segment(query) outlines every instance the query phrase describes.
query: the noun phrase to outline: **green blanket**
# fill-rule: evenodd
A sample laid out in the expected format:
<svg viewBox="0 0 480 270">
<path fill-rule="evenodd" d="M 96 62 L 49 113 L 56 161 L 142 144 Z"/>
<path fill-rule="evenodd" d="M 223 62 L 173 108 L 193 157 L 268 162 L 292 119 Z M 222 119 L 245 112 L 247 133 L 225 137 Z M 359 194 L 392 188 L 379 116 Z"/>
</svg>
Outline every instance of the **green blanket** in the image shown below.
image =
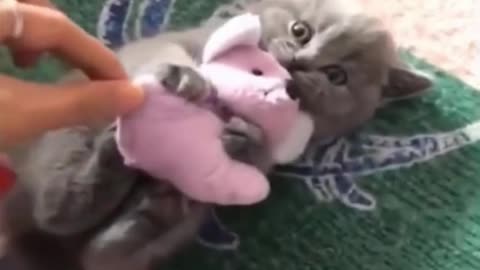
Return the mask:
<svg viewBox="0 0 480 270">
<path fill-rule="evenodd" d="M 477 142 L 480 137 L 480 93 L 453 77 L 409 55 L 405 55 L 409 62 L 435 77 L 435 91 L 421 99 L 398 102 L 380 111 L 374 120 L 356 134 L 327 143 L 297 163 L 277 169 L 273 175 L 273 192 L 268 201 L 255 207 L 220 209 L 220 217 L 240 236 L 241 242 L 237 249 L 226 251 L 211 250 L 199 245 L 183 252 L 168 269 L 277 269 L 386 270 L 390 269 L 475 270 L 480 269 L 480 146 Z M 96 34 L 111 46 L 116 47 L 127 40 L 150 35 L 168 26 L 183 26 L 197 22 L 209 14 L 215 6 L 229 0 L 153 0 L 149 1 L 57 0 L 58 5 L 87 30 Z M 2 59 L 0 69 L 33 80 L 53 80 L 63 73 L 59 64 L 51 60 L 44 60 L 37 69 L 27 72 L 20 72 Z"/>
</svg>

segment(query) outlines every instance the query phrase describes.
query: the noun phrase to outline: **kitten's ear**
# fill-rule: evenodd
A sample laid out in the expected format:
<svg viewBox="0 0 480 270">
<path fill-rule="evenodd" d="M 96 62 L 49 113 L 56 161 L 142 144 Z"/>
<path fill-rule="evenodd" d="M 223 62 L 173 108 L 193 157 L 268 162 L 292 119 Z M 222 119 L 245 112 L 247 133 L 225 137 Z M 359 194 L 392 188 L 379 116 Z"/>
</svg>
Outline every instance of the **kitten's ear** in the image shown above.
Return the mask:
<svg viewBox="0 0 480 270">
<path fill-rule="evenodd" d="M 384 101 L 392 101 L 400 99 L 410 98 L 418 96 L 423 94 L 431 89 L 432 84 L 432 80 L 425 75 L 413 70 L 406 67 L 391 67 L 388 72 L 388 81 L 386 85 L 382 88 L 382 93 Z"/>
</svg>

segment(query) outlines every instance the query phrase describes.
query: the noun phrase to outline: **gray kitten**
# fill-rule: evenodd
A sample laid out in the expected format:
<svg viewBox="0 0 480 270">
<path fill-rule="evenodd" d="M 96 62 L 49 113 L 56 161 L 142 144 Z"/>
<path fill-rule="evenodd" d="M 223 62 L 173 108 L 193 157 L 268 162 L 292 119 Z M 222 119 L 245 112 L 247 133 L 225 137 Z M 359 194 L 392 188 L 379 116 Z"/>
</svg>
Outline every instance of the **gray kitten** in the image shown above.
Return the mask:
<svg viewBox="0 0 480 270">
<path fill-rule="evenodd" d="M 35 241 L 20 241 L 30 234 L 54 239 L 55 245 L 72 246 L 71 263 L 87 270 L 129 268 L 144 270 L 150 269 L 153 262 L 163 261 L 179 248 L 194 238 L 195 232 L 202 223 L 206 211 L 210 206 L 190 201 L 185 209 L 185 197 L 167 185 L 163 186 L 141 173 L 125 167 L 121 163 L 113 141 L 111 129 L 96 131 L 71 129 L 55 132 L 44 138 L 37 146 L 44 157 L 37 153 L 24 169 L 21 181 L 30 184 L 7 202 L 6 223 L 9 234 L 20 240 L 11 242 L 12 251 L 22 243 Z M 197 27 L 168 33 L 129 44 L 117 53 L 131 76 L 140 72 L 164 70 L 164 79 L 179 76 L 190 82 L 191 87 L 183 90 L 187 92 L 205 83 L 192 73 L 201 53 L 206 37 L 229 16 L 249 11 L 260 15 L 264 28 L 261 46 L 275 55 L 280 62 L 288 68 L 294 78 L 289 87 L 289 92 L 299 98 L 303 109 L 312 116 L 315 123 L 315 139 L 323 139 L 348 133 L 372 117 L 378 107 L 391 100 L 418 95 L 430 87 L 430 80 L 408 69 L 398 58 L 392 39 L 375 19 L 338 8 L 334 0 L 265 0 L 261 1 L 239 1 L 226 8 L 220 9 L 209 20 Z M 224 136 L 225 143 L 232 156 L 267 171 L 272 166 L 258 136 L 251 136 L 233 126 L 228 126 Z M 27 198 L 34 203 L 23 212 L 7 211 Z M 28 269 L 44 269 L 40 262 Z M 34 226 L 8 226 L 18 224 L 15 220 Z M 30 250 L 30 259 L 41 252 Z"/>
<path fill-rule="evenodd" d="M 184 246 L 194 240 L 199 227 L 204 221 L 211 206 L 189 200 L 165 182 L 155 180 L 141 172 L 124 166 L 123 161 L 116 147 L 114 136 L 115 127 L 111 126 L 105 129 L 76 128 L 60 130 L 46 135 L 35 147 L 18 175 L 18 181 L 13 190 L 3 203 L 0 214 L 0 229 L 8 238 L 5 261 L 9 269 L 42 270 L 86 269 L 91 270 L 126 269 L 151 269 L 158 266 Z"/>
<path fill-rule="evenodd" d="M 311 114 L 315 122 L 315 137 L 321 139 L 343 135 L 361 125 L 373 116 L 375 110 L 386 102 L 396 99 L 417 96 L 431 87 L 431 80 L 413 71 L 399 58 L 391 35 L 383 28 L 378 20 L 367 16 L 354 9 L 352 1 L 310 0 L 276 0 L 250 1 L 243 1 L 244 5 L 234 4 L 227 8 L 227 13 L 234 14 L 241 13 L 245 9 L 261 15 L 264 32 L 262 46 L 272 53 L 289 69 L 293 77 L 292 92 L 300 98 L 303 109 Z M 221 17 L 225 10 L 216 11 L 216 17 Z"/>
</svg>

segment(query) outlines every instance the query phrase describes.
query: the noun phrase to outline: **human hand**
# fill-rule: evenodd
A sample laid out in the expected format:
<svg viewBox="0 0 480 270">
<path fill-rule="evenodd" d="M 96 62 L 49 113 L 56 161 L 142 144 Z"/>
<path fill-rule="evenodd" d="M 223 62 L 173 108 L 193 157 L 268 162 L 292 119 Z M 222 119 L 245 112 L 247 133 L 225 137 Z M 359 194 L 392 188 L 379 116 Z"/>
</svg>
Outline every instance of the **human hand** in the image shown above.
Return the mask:
<svg viewBox="0 0 480 270">
<path fill-rule="evenodd" d="M 76 82 L 52 85 L 27 82 L 0 75 L 0 149 L 10 145 L 16 144 L 39 135 L 48 130 L 77 125 L 88 125 L 110 121 L 120 114 L 127 112 L 139 104 L 141 97 L 140 92 L 127 82 L 118 80 L 116 81 Z"/>
<path fill-rule="evenodd" d="M 37 51 L 19 50 L 20 49 L 10 48 L 12 59 L 14 63 L 17 67 L 27 68 L 32 66 L 37 63 L 38 59 L 42 56 L 42 52 Z M 34 5 L 56 9 L 56 7 L 48 0 L 18 0 L 18 2 L 31 4 Z"/>
<path fill-rule="evenodd" d="M 38 135 L 48 130 L 74 125 L 91 124 L 111 119 L 134 108 L 141 103 L 143 97 L 140 91 L 130 84 L 121 65 L 117 60 L 114 54 L 97 40 L 89 35 L 60 12 L 53 8 L 48 1 L 40 0 L 18 1 L 17 6 L 17 11 L 23 19 L 23 30 L 18 37 L 12 36 L 16 22 L 15 15 L 10 9 L 2 8 L 1 3 L 7 0 L 0 0 L 0 43 L 4 43 L 17 57 L 23 56 L 30 60 L 37 58 L 40 53 L 48 52 L 68 62 L 82 70 L 92 79 L 102 79 L 111 81 L 97 81 L 56 85 L 38 84 L 26 82 L 5 76 L 0 76 L 0 149 L 4 147 L 18 143 Z"/>
</svg>

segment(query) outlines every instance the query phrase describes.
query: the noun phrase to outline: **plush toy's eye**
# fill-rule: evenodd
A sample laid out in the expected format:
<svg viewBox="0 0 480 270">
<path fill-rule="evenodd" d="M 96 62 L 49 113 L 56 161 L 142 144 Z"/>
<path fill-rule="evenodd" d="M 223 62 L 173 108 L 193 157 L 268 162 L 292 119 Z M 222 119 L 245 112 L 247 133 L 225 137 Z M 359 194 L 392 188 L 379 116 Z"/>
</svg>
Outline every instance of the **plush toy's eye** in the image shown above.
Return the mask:
<svg viewBox="0 0 480 270">
<path fill-rule="evenodd" d="M 338 65 L 331 65 L 320 68 L 320 71 L 324 73 L 327 77 L 331 84 L 338 86 L 345 85 L 348 81 L 348 77 L 347 73 L 343 68 Z"/>
<path fill-rule="evenodd" d="M 305 44 L 309 42 L 312 37 L 313 32 L 312 29 L 309 24 L 303 21 L 294 21 L 289 24 L 289 30 L 290 34 L 302 44 Z"/>
<path fill-rule="evenodd" d="M 256 76 L 261 76 L 263 75 L 263 71 L 257 68 L 253 68 L 251 71 L 252 74 Z"/>
</svg>

